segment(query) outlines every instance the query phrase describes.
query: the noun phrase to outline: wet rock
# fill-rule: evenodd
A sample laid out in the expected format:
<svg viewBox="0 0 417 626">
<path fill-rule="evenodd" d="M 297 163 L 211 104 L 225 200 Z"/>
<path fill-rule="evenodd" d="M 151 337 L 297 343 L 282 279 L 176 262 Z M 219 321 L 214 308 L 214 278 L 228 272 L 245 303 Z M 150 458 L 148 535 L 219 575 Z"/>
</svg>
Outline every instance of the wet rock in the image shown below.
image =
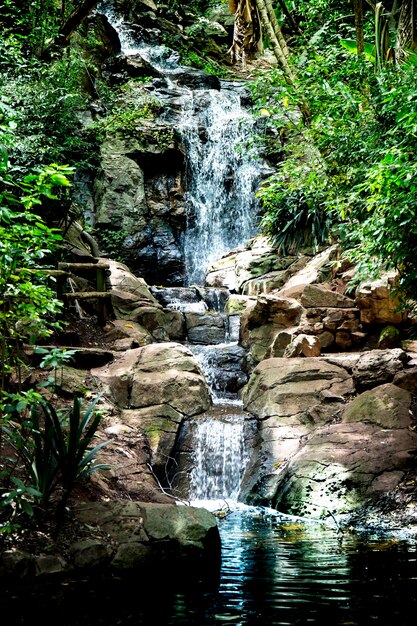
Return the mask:
<svg viewBox="0 0 417 626">
<path fill-rule="evenodd" d="M 80 522 L 96 528 L 98 534 L 104 534 L 111 539 L 112 551 L 108 565 L 109 569 L 114 571 L 127 570 L 140 570 L 151 566 L 157 568 L 163 565 L 171 570 L 180 562 L 203 566 L 209 563 L 220 563 L 220 542 L 215 516 L 205 510 L 184 506 L 179 507 L 173 504 L 155 504 L 114 501 L 79 504 L 75 510 L 76 519 Z M 72 553 L 82 560 L 83 568 L 92 568 L 97 562 L 97 556 L 108 556 L 108 541 L 104 538 L 92 545 L 84 547 L 76 544 Z M 93 560 L 89 561 L 89 552 Z"/>
<path fill-rule="evenodd" d="M 216 314 L 185 313 L 188 340 L 192 343 L 197 344 L 206 344 L 206 345 L 223 343 L 225 340 L 225 315 Z"/>
<path fill-rule="evenodd" d="M 155 286 L 150 288 L 151 292 L 162 306 L 171 310 L 204 312 L 207 308 L 204 300 L 196 287 L 157 287 Z"/>
<path fill-rule="evenodd" d="M 183 414 L 167 404 L 162 404 L 139 409 L 130 409 L 122 411 L 120 418 L 121 424 L 131 430 L 145 433 L 151 453 L 150 461 L 154 471 L 162 476 L 163 472 L 168 460 L 174 456 L 174 448 L 179 426 L 183 418 Z"/>
<path fill-rule="evenodd" d="M 206 74 L 199 70 L 191 68 L 185 68 L 183 67 L 175 72 L 175 80 L 178 84 L 189 88 L 193 90 L 205 90 L 209 89 L 220 90 L 220 82 L 217 76 Z"/>
<path fill-rule="evenodd" d="M 184 263 L 180 247 L 180 239 L 185 223 L 185 211 L 182 185 L 183 155 L 174 141 L 172 127 L 163 123 L 141 119 L 136 131 L 123 137 L 120 133 L 105 140 L 101 147 L 101 167 L 94 183 L 94 222 L 104 244 L 109 237 L 117 234 L 120 252 L 133 271 L 146 278 L 149 283 L 180 284 L 184 281 Z"/>
<path fill-rule="evenodd" d="M 70 550 L 70 557 L 74 567 L 84 569 L 89 569 L 106 566 L 110 560 L 112 553 L 111 547 L 102 541 L 95 539 L 85 539 L 72 544 Z"/>
<path fill-rule="evenodd" d="M 235 294 L 231 294 L 228 298 L 225 304 L 225 313 L 230 316 L 237 314 L 242 314 L 249 305 L 255 303 L 255 298 L 247 296 Z"/>
<path fill-rule="evenodd" d="M 193 346 L 191 349 L 200 364 L 210 388 L 214 390 L 215 394 L 229 393 L 236 394 L 243 386 L 247 381 L 247 376 L 244 371 L 245 367 L 247 351 L 240 346 L 231 344 L 222 344 L 215 346 Z"/>
<path fill-rule="evenodd" d="M 201 296 L 206 304 L 209 311 L 214 311 L 220 313 L 225 311 L 226 302 L 227 302 L 230 294 L 229 290 L 225 288 L 205 288 L 197 287 L 198 291 Z"/>
<path fill-rule="evenodd" d="M 164 314 L 165 319 L 164 323 L 164 327 L 171 341 L 185 341 L 186 337 L 186 330 L 185 317 L 183 313 L 179 311 L 165 311 Z"/>
</svg>

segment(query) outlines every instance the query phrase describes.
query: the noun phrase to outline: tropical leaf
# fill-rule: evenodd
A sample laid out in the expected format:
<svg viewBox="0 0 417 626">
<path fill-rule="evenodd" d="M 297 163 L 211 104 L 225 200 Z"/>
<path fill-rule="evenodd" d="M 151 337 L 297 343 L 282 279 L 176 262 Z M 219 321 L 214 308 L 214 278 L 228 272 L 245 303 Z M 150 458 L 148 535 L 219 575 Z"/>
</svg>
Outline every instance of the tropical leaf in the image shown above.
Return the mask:
<svg viewBox="0 0 417 626">
<path fill-rule="evenodd" d="M 375 64 L 376 56 L 375 49 L 375 45 L 365 42 L 364 45 L 364 55 L 367 60 Z M 346 39 L 344 40 L 340 40 L 340 45 L 344 48 L 350 53 L 358 55 L 358 50 L 357 45 L 355 40 L 350 40 Z"/>
</svg>

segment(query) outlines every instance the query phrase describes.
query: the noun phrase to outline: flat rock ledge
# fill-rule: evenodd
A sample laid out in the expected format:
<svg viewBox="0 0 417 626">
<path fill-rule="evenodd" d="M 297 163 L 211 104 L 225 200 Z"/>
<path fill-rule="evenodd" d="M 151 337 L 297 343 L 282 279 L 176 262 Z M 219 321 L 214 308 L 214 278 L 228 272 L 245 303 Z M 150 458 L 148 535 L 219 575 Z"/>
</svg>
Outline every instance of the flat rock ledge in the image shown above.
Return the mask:
<svg viewBox="0 0 417 626">
<path fill-rule="evenodd" d="M 0 556 L 0 577 L 9 580 L 29 580 L 44 577 L 65 577 L 107 575 L 121 575 L 136 572 L 154 573 L 160 576 L 176 571 L 176 577 L 182 572 L 192 571 L 195 577 L 220 566 L 221 544 L 215 516 L 205 509 L 169 504 L 141 503 L 119 500 L 108 502 L 92 502 L 78 504 L 73 511 L 75 522 L 89 530 L 88 535 L 75 541 L 63 555 L 59 554 L 58 545 L 56 553 L 32 554 L 14 549 L 4 551 Z"/>
</svg>

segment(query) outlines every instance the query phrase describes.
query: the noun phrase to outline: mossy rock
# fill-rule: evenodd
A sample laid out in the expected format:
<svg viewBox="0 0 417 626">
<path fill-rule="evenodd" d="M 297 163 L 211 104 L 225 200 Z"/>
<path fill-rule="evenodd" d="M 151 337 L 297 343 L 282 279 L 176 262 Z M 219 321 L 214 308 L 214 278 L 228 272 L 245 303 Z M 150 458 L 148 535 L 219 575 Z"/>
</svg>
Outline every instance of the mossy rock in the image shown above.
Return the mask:
<svg viewBox="0 0 417 626">
<path fill-rule="evenodd" d="M 383 349 L 390 349 L 397 348 L 400 344 L 400 330 L 396 327 L 392 325 L 388 325 L 383 328 L 380 334 L 378 342 L 378 348 Z"/>
</svg>

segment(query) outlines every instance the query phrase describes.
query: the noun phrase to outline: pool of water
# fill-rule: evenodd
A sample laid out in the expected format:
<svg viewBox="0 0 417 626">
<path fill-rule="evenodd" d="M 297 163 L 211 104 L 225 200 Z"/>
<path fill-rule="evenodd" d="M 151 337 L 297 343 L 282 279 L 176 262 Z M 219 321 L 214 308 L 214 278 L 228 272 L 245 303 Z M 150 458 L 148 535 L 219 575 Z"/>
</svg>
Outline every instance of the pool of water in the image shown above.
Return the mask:
<svg viewBox="0 0 417 626">
<path fill-rule="evenodd" d="M 417 546 L 414 541 L 376 536 L 339 535 L 335 529 L 315 524 L 305 525 L 296 520 L 282 518 L 253 510 L 249 512 L 236 511 L 219 521 L 222 543 L 222 567 L 219 577 L 213 576 L 209 581 L 198 579 L 190 572 L 186 583 L 179 583 L 176 574 L 164 581 L 163 575 L 152 578 L 135 577 L 116 579 L 91 585 L 91 581 L 45 588 L 37 592 L 9 595 L 0 606 L 3 624 L 32 624 L 38 622 L 63 626 L 169 625 L 210 626 L 225 624 L 258 626 L 281 625 L 367 625 L 402 626 L 417 623 Z"/>
</svg>

